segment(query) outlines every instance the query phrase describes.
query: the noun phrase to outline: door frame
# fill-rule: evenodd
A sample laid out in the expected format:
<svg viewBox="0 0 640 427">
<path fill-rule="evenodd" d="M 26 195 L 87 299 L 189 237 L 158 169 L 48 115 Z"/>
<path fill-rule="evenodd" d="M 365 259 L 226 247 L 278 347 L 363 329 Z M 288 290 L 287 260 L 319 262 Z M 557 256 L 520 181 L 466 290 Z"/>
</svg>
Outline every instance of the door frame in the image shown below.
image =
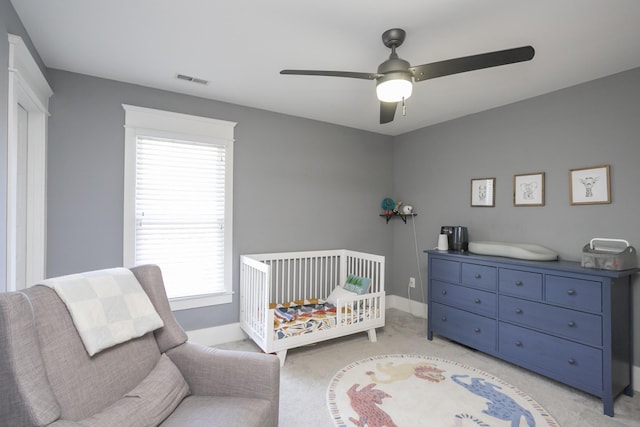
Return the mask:
<svg viewBox="0 0 640 427">
<path fill-rule="evenodd" d="M 6 291 L 17 290 L 16 258 L 17 254 L 17 206 L 18 192 L 17 188 L 18 142 L 18 104 L 28 111 L 27 130 L 27 154 L 26 236 L 25 244 L 27 265 L 25 283 L 31 285 L 44 278 L 46 273 L 46 169 L 48 104 L 53 92 L 39 67 L 21 37 L 8 33 L 9 48 L 8 123 L 7 175 L 7 216 L 6 233 L 7 237 L 6 260 Z"/>
</svg>

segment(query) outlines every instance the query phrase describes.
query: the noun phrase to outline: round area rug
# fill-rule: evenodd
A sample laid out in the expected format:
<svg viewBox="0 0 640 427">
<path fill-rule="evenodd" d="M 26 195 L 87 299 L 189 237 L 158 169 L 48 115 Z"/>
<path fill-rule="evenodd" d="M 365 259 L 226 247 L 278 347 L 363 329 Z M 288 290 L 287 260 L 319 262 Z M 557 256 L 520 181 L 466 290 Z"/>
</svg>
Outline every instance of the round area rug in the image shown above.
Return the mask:
<svg viewBox="0 0 640 427">
<path fill-rule="evenodd" d="M 336 373 L 329 385 L 327 392 L 328 407 L 336 426 L 381 427 L 414 427 L 418 426 L 441 427 L 510 427 L 559 426 L 557 422 L 535 401 L 517 388 L 494 376 L 483 371 L 451 361 L 422 355 L 395 354 L 376 356 L 352 363 Z"/>
</svg>

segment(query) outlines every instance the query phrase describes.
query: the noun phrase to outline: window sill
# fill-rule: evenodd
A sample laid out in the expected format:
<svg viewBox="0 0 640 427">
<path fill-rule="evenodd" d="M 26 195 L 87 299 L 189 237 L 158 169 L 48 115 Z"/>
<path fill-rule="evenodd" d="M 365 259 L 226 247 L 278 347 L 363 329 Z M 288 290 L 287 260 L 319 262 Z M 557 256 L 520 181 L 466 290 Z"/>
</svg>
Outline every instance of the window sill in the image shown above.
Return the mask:
<svg viewBox="0 0 640 427">
<path fill-rule="evenodd" d="M 169 299 L 170 306 L 172 311 L 176 311 L 189 309 L 209 306 L 232 303 L 233 293 L 222 293 L 220 294 L 216 294 L 196 296 L 192 297 L 176 298 Z"/>
</svg>

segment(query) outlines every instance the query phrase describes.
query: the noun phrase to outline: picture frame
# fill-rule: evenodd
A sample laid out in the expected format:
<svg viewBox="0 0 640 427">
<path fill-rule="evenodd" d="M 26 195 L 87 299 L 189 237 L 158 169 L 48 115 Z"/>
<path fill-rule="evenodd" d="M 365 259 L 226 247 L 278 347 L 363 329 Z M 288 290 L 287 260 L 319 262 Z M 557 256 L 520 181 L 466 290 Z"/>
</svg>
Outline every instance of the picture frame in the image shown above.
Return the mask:
<svg viewBox="0 0 640 427">
<path fill-rule="evenodd" d="M 570 204 L 575 205 L 604 204 L 611 204 L 610 164 L 597 166 L 570 169 L 569 174 Z"/>
<path fill-rule="evenodd" d="M 514 175 L 513 181 L 514 185 L 513 202 L 514 206 L 545 206 L 545 172 L 537 172 L 534 173 Z"/>
<path fill-rule="evenodd" d="M 472 207 L 495 207 L 495 188 L 496 178 L 479 178 L 477 179 L 471 179 L 470 203 Z"/>
</svg>

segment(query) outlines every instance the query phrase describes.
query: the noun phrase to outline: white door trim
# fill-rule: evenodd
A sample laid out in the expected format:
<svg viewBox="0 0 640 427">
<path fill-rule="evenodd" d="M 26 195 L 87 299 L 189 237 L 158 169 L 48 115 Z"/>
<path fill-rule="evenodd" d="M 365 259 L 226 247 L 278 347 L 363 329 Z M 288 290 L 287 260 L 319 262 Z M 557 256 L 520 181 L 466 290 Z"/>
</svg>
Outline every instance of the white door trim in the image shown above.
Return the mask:
<svg viewBox="0 0 640 427">
<path fill-rule="evenodd" d="M 16 263 L 17 235 L 16 231 L 17 219 L 17 192 L 18 118 L 17 110 L 19 105 L 28 111 L 27 161 L 26 240 L 25 244 L 27 261 L 26 276 L 20 280 L 28 285 L 33 284 L 45 277 L 46 263 L 46 153 L 48 106 L 49 99 L 53 94 L 52 90 L 21 37 L 9 34 L 8 130 L 7 187 L 7 256 L 6 281 L 7 291 L 16 290 L 17 278 Z"/>
</svg>

